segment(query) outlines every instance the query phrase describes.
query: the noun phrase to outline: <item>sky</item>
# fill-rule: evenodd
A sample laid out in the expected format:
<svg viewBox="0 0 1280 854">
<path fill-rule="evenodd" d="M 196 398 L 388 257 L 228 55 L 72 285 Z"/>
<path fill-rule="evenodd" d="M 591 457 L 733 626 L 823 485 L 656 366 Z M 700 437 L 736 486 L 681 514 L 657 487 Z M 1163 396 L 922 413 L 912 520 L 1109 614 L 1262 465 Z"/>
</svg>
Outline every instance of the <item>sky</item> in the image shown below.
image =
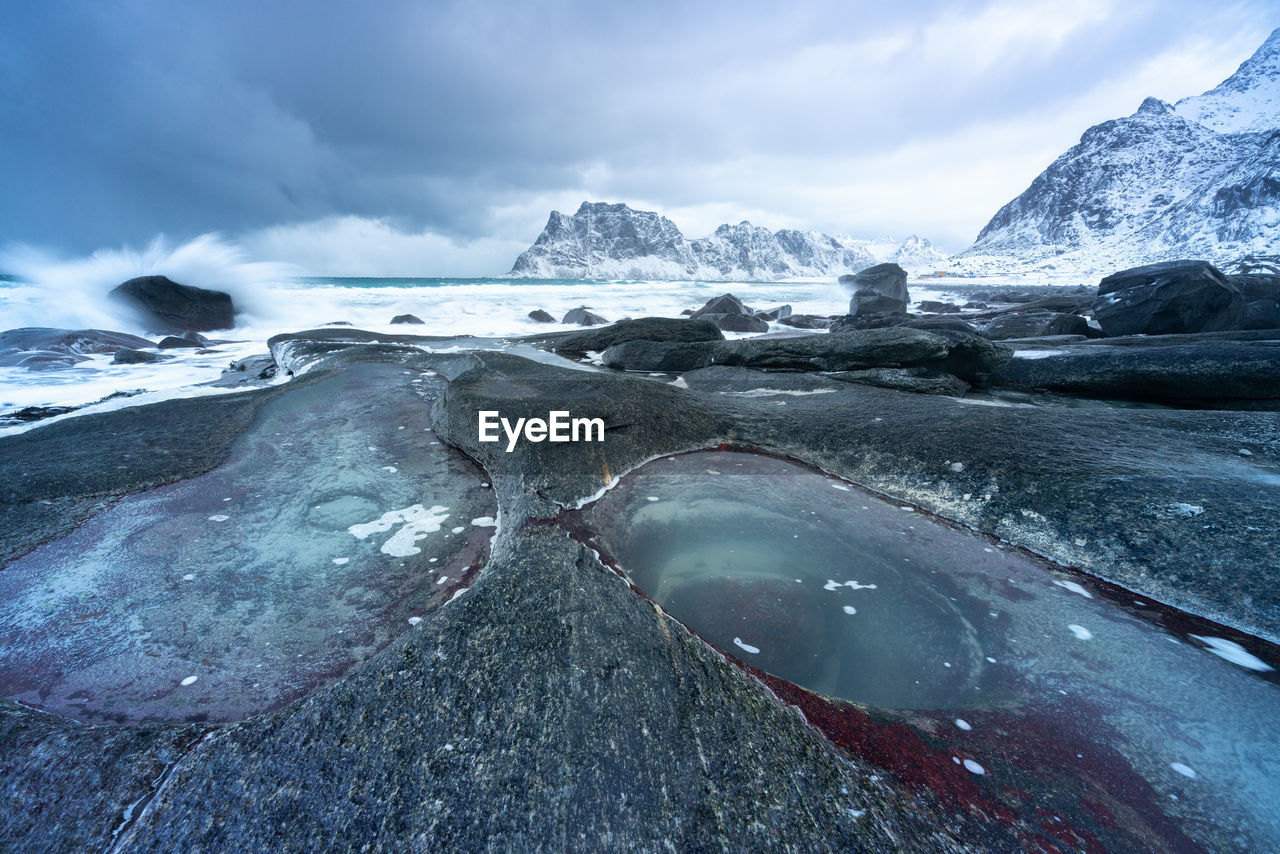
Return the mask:
<svg viewBox="0 0 1280 854">
<path fill-rule="evenodd" d="M 539 233 L 552 209 L 572 213 L 584 199 L 664 212 L 691 239 L 740 220 L 868 238 L 921 234 L 949 253 L 966 248 L 992 215 L 1095 123 L 1132 113 L 1148 94 L 1172 102 L 1221 83 L 1280 25 L 1280 0 L 1074 0 L 903 0 L 897 3 L 819 2 L 417 2 L 90 0 L 0 0 L 0 243 L 65 256 L 217 232 L 255 261 L 284 262 L 313 275 L 500 276 Z"/>
</svg>

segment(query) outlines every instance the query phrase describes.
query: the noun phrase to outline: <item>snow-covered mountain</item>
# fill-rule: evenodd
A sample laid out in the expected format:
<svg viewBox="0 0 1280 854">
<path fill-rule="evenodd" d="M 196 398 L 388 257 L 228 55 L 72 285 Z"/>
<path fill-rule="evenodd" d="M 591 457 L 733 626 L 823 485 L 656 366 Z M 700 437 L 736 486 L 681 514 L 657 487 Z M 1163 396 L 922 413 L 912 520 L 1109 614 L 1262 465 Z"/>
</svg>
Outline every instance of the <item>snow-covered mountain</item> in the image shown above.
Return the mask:
<svg viewBox="0 0 1280 854">
<path fill-rule="evenodd" d="M 812 232 L 784 229 L 774 232 L 745 221 L 735 225 L 721 225 L 711 236 L 687 241 L 673 222 L 655 212 L 634 210 L 624 204 L 583 202 L 572 218 L 554 210 L 534 244 L 517 258 L 508 276 L 529 278 L 710 280 L 767 281 L 806 276 L 831 276 L 858 271 L 885 260 L 894 260 L 909 269 L 922 266 L 932 270 L 945 256 L 916 235 L 890 247 L 892 258 L 877 257 L 858 241 Z"/>
<path fill-rule="evenodd" d="M 1280 68 L 1280 33 L 1278 29 L 1239 70 L 1215 89 L 1172 105 L 1148 97 L 1133 115 L 1097 124 L 991 219 L 971 247 L 953 258 L 948 267 L 955 272 L 1073 271 L 1092 273 L 1180 258 L 1197 258 L 1223 263 L 1248 254 L 1273 254 L 1280 243 Z"/>
</svg>

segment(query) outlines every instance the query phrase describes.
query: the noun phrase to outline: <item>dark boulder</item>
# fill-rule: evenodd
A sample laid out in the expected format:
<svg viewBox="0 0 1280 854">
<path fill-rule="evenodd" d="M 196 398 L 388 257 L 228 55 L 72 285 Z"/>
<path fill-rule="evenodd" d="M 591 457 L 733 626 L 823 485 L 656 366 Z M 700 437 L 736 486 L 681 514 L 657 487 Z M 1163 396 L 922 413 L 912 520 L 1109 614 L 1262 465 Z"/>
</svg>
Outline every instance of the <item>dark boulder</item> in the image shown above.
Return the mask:
<svg viewBox="0 0 1280 854">
<path fill-rule="evenodd" d="M 544 310 L 538 309 L 529 312 L 527 316 L 530 319 L 536 322 L 543 323 L 554 323 L 554 317 Z"/>
<path fill-rule="evenodd" d="M 830 317 L 804 314 L 793 314 L 788 316 L 780 318 L 778 322 L 784 325 L 799 329 L 827 329 L 831 323 Z"/>
<path fill-rule="evenodd" d="M 175 357 L 170 354 L 163 354 L 133 349 L 124 348 L 117 351 L 112 360 L 112 364 L 147 364 L 170 360 Z"/>
<path fill-rule="evenodd" d="M 951 374 L 922 367 L 910 368 L 876 368 L 830 373 L 828 377 L 836 380 L 918 393 L 962 396 L 969 389 L 969 385 Z"/>
<path fill-rule="evenodd" d="M 995 340 L 1035 337 L 1055 335 L 1088 335 L 1091 330 L 1084 318 L 1074 314 L 1052 311 L 1034 311 L 1013 311 L 1000 314 L 990 321 L 983 330 L 986 337 Z"/>
<path fill-rule="evenodd" d="M 14 348 L 0 349 L 0 367 L 21 367 L 31 370 L 54 370 L 69 367 L 88 360 L 88 356 L 49 350 L 22 350 Z"/>
<path fill-rule="evenodd" d="M 614 345 L 602 352 L 601 361 L 604 366 L 621 370 L 655 372 L 670 372 L 681 373 L 714 364 L 717 342 L 665 342 L 642 340 L 633 340 Z"/>
<path fill-rule="evenodd" d="M 1176 261 L 1144 266 L 1112 274 L 1101 281 L 1092 311 L 1107 336 L 1142 334 L 1152 335 L 1205 332 L 1238 329 L 1244 318 L 1244 297 L 1238 285 L 1231 282 L 1211 264 L 1203 261 Z"/>
<path fill-rule="evenodd" d="M 553 340 L 549 348 L 562 355 L 580 356 L 589 351 L 602 352 L 615 345 L 631 341 L 689 342 L 720 341 L 724 339 L 723 333 L 710 321 L 705 319 L 691 319 L 650 317 L 618 322 L 598 329 L 569 333 Z"/>
<path fill-rule="evenodd" d="M 160 340 L 157 346 L 160 349 L 186 349 L 184 348 L 198 349 L 204 346 L 199 342 L 195 341 L 185 337 L 173 336 L 168 336 Z"/>
<path fill-rule="evenodd" d="M 767 321 L 758 317 L 734 314 L 716 315 L 701 315 L 701 319 L 709 320 L 723 331 L 757 333 L 763 333 L 769 331 L 769 325 Z"/>
<path fill-rule="evenodd" d="M 950 331 L 965 332 L 971 334 L 979 334 L 978 328 L 958 317 L 922 317 L 908 320 L 898 325 L 906 327 L 931 331 L 945 330 Z"/>
<path fill-rule="evenodd" d="M 582 326 L 590 326 L 607 324 L 609 321 L 603 317 L 589 311 L 585 306 L 582 306 L 568 311 L 561 322 L 565 324 L 574 324 Z"/>
<path fill-rule="evenodd" d="M 79 355 L 110 354 L 121 348 L 149 348 L 155 346 L 150 340 L 125 333 L 94 329 L 76 330 L 53 328 L 34 327 L 8 330 L 0 333 L 0 349 L 40 350 Z"/>
<path fill-rule="evenodd" d="M 1010 349 L 961 333 L 934 333 L 904 328 L 892 328 L 778 338 L 759 338 L 714 342 L 669 342 L 631 341 L 611 347 L 602 354 L 602 363 L 608 367 L 636 371 L 682 372 L 712 365 L 738 366 L 775 371 L 844 371 L 868 368 L 920 366 L 953 374 L 967 380 L 980 380 L 1010 357 Z"/>
<path fill-rule="evenodd" d="M 1017 356 L 993 375 L 992 384 L 1007 388 L 1056 391 L 1097 397 L 1160 402 L 1280 400 L 1280 341 L 1253 341 L 1188 335 L 1165 344 L 1165 339 L 1131 340 L 1122 345 L 1102 341 L 1061 347 L 1032 357 Z"/>
<path fill-rule="evenodd" d="M 749 308 L 738 298 L 731 294 L 724 294 L 710 300 L 700 308 L 693 312 L 691 316 L 696 318 L 711 315 L 730 315 L 749 316 L 754 312 Z"/>
<path fill-rule="evenodd" d="M 110 354 L 122 348 L 136 349 L 154 347 L 153 342 L 133 335 L 102 330 L 76 330 L 36 327 L 12 329 L 0 333 L 0 367 L 21 367 L 31 370 L 51 370 L 69 367 L 87 360 L 89 355 Z"/>
<path fill-rule="evenodd" d="M 390 324 L 395 325 L 413 324 L 414 325 L 424 325 L 425 322 L 413 314 L 402 314 L 396 316 L 391 319 Z"/>
<path fill-rule="evenodd" d="M 831 318 L 828 327 L 832 333 L 887 328 L 902 325 L 913 319 L 904 312 L 894 312 L 850 314 Z"/>
<path fill-rule="evenodd" d="M 179 333 L 188 330 L 204 331 L 234 327 L 236 310 L 231 297 L 227 293 L 178 284 L 161 275 L 134 278 L 114 288 L 109 294 L 110 298 L 127 305 L 140 313 L 143 323 L 158 332 Z"/>
<path fill-rule="evenodd" d="M 327 326 L 331 326 L 352 327 L 353 323 L 346 321 L 331 321 L 322 325 Z"/>
<path fill-rule="evenodd" d="M 1241 289 L 1245 301 L 1244 308 L 1244 315 L 1241 328 L 1247 330 L 1275 329 L 1280 327 L 1280 274 L 1255 274 L 1227 276 L 1228 280 Z"/>
<path fill-rule="evenodd" d="M 906 271 L 896 263 L 886 263 L 873 266 L 851 275 L 839 276 L 839 283 L 853 290 L 849 311 L 850 315 L 905 312 L 909 299 Z"/>
<path fill-rule="evenodd" d="M 994 343 L 981 336 L 953 330 L 936 329 L 929 333 L 947 340 L 949 346 L 945 357 L 924 363 L 924 366 L 956 376 L 974 385 L 986 385 L 991 374 L 1007 363 L 1013 356 L 1012 349 L 1003 345 Z"/>
<path fill-rule="evenodd" d="M 922 312 L 931 313 L 956 313 L 960 311 L 960 306 L 955 304 L 932 300 L 925 300 L 918 303 L 918 310 Z"/>
<path fill-rule="evenodd" d="M 867 330 L 775 339 L 752 339 L 728 342 L 720 344 L 715 363 L 775 370 L 816 371 L 837 371 L 871 367 L 916 365 L 945 358 L 951 348 L 948 340 L 932 333 L 915 330 L 895 328 Z"/>
<path fill-rule="evenodd" d="M 792 313 L 792 307 L 789 305 L 782 305 L 769 309 L 756 311 L 755 316 L 761 319 L 769 321 L 780 321 L 785 318 L 790 317 Z"/>
</svg>

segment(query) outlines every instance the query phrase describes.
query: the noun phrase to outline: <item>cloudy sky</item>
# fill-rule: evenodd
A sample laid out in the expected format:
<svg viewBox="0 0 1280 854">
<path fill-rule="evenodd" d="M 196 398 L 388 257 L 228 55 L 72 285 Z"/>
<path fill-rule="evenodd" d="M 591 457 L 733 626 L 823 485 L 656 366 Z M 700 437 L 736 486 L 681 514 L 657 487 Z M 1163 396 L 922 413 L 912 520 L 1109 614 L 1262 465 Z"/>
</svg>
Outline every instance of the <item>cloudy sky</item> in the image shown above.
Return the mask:
<svg viewBox="0 0 1280 854">
<path fill-rule="evenodd" d="M 1216 86 L 1280 24 L 1280 1 L 1046 0 L 749 3 L 643 2 L 273 2 L 269 0 L 6 3 L 0 35 L 0 240 L 69 254 L 218 231 L 259 259 L 293 262 L 309 273 L 341 275 L 500 275 L 541 230 L 551 209 L 573 212 L 584 198 L 664 211 L 692 238 L 728 220 L 864 236 L 922 234 L 949 252 L 965 248 L 993 213 L 1096 122 L 1131 113 L 1147 94 L 1171 101 Z"/>
</svg>

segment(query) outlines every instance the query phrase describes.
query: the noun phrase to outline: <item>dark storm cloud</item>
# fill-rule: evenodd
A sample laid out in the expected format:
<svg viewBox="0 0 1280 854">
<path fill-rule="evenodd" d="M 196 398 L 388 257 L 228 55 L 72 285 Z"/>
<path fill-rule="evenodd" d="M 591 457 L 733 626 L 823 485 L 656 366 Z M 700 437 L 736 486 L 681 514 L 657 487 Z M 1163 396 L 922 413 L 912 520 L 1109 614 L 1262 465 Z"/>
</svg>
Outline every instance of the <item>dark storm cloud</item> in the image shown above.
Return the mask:
<svg viewBox="0 0 1280 854">
<path fill-rule="evenodd" d="M 925 1 L 907 4 L 826 4 L 548 3 L 142 2 L 10 4 L 0 34 L 0 237 L 77 249 L 211 229 L 236 232 L 342 214 L 377 217 L 462 238 L 481 236 L 492 226 L 490 208 L 586 186 L 585 173 L 617 198 L 642 198 L 673 206 L 745 200 L 793 216 L 775 173 L 767 191 L 750 192 L 757 175 L 722 173 L 717 183 L 707 177 L 728 161 L 781 158 L 792 166 L 796 184 L 822 182 L 826 160 L 889 153 L 916 140 L 1024 113 L 1127 74 L 1170 43 L 1196 36 L 1195 29 L 1263 19 L 1265 3 L 1206 10 L 1201 3 L 1095 4 L 1075 13 L 1042 6 L 1061 17 L 1062 37 L 1022 42 L 1016 16 L 1024 4 Z"/>
</svg>

